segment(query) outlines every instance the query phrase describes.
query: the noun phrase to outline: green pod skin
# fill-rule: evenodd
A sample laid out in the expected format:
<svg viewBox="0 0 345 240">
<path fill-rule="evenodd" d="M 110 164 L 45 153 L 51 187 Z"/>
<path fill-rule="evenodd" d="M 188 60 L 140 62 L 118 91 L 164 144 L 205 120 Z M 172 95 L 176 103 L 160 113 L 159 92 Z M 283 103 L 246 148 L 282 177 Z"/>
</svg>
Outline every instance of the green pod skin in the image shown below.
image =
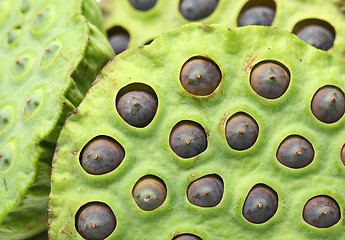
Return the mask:
<svg viewBox="0 0 345 240">
<path fill-rule="evenodd" d="M 192 23 L 162 34 L 149 45 L 125 51 L 117 56 L 104 68 L 78 109 L 67 119 L 61 132 L 53 162 L 52 187 L 48 209 L 49 236 L 53 239 L 84 239 L 75 228 L 75 217 L 81 207 L 90 202 L 102 202 L 110 207 L 116 216 L 117 226 L 106 240 L 129 239 L 137 240 L 154 239 L 170 240 L 181 234 L 192 234 L 202 239 L 239 239 L 248 240 L 264 238 L 268 240 L 285 239 L 345 239 L 345 227 L 343 223 L 345 202 L 345 167 L 340 154 L 345 143 L 345 116 L 333 123 L 325 123 L 316 118 L 311 107 L 314 95 L 325 86 L 331 86 L 344 92 L 345 63 L 339 58 L 307 44 L 291 33 L 274 27 L 250 26 L 232 29 L 222 25 L 209 25 Z M 80 164 L 79 156 L 85 145 L 96 136 L 108 136 L 117 141 L 126 150 L 122 164 L 108 174 L 94 175 L 86 173 Z M 213 61 L 220 69 L 222 78 L 217 88 L 209 95 L 201 96 L 192 94 L 183 87 L 180 80 L 181 69 L 188 60 L 199 56 Z M 148 126 L 141 128 L 133 127 L 123 120 L 116 107 L 118 97 L 133 90 L 144 90 L 157 96 L 158 103 L 157 112 Z M 271 99 L 262 97 L 253 90 L 250 83 L 251 70 L 258 64 L 267 62 L 279 63 L 290 75 L 290 82 L 285 92 L 279 98 Z M 339 205 L 340 220 L 330 227 L 318 228 L 307 223 L 303 217 L 304 206 L 314 196 L 329 196 Z M 300 136 L 307 140 L 315 152 L 311 163 L 301 168 L 286 167 L 277 160 L 277 149 L 288 136 Z M 256 122 L 259 130 L 254 144 L 244 150 L 237 150 L 230 147 L 226 136 L 227 121 L 241 113 Z M 192 155 L 180 156 L 174 151 L 170 139 L 175 126 L 188 122 L 204 133 L 203 151 L 196 151 Z M 221 177 L 222 187 L 212 184 L 203 185 L 189 196 L 200 196 L 200 201 L 189 201 L 188 192 L 193 184 L 209 175 Z M 165 193 L 161 185 L 144 184 L 143 191 L 139 194 L 134 188 L 140 179 L 148 176 L 163 180 L 166 192 L 159 202 L 155 197 L 156 192 Z M 190 138 L 196 130 L 187 133 L 188 138 L 176 137 L 175 141 L 186 144 L 182 150 L 188 153 L 192 142 Z M 247 221 L 247 207 L 255 212 L 253 219 Z M 222 198 L 216 190 L 214 195 L 210 194 L 212 189 L 222 189 Z M 255 186 L 265 194 L 252 194 Z M 216 196 L 217 200 L 203 198 L 205 196 Z M 161 1 L 157 1 L 152 11 L 158 8 Z M 256 198 L 261 195 L 261 205 Z M 146 205 L 148 210 L 139 207 Z"/>
</svg>

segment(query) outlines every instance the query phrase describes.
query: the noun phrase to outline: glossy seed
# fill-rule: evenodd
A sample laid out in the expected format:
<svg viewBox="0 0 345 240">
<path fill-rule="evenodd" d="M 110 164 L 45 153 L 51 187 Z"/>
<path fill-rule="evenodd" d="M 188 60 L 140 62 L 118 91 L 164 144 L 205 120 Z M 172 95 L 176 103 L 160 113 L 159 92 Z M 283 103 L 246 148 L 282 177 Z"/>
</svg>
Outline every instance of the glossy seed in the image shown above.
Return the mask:
<svg viewBox="0 0 345 240">
<path fill-rule="evenodd" d="M 76 216 L 76 228 L 79 234 L 84 238 L 88 240 L 101 240 L 107 237 L 115 230 L 116 224 L 116 219 L 114 214 L 110 208 L 106 204 L 97 202 L 93 202 L 85 205 L 79 210 Z"/>
<path fill-rule="evenodd" d="M 345 167 L 345 145 L 343 145 L 341 152 L 341 158 L 342 162 L 344 165 Z"/>
<path fill-rule="evenodd" d="M 196 95 L 201 96 L 205 96 L 211 94 L 218 86 L 221 80 L 222 76 L 219 67 L 215 63 L 210 60 L 202 58 L 191 58 L 184 64 L 181 70 L 180 75 L 180 81 L 184 89 L 190 93 Z"/>
<path fill-rule="evenodd" d="M 335 39 L 335 35 L 327 28 L 323 26 L 319 25 L 313 25 L 308 25 L 303 28 L 296 33 L 296 34 L 300 39 L 309 44 L 319 49 L 326 51 L 332 47 Z"/>
<path fill-rule="evenodd" d="M 257 124 L 254 119 L 253 119 L 248 115 L 244 113 L 239 113 L 234 115 L 227 121 L 225 131 L 226 139 L 228 144 L 232 149 L 239 150 L 245 150 L 253 146 L 257 139 L 259 131 L 259 128 Z"/>
<path fill-rule="evenodd" d="M 129 33 L 124 29 L 118 26 L 112 28 L 107 32 L 108 36 L 108 40 L 113 49 L 115 53 L 115 54 L 119 54 L 127 49 L 129 44 L 130 36 L 129 38 Z"/>
<path fill-rule="evenodd" d="M 256 65 L 251 72 L 250 79 L 250 84 L 252 88 L 256 93 L 262 97 L 269 99 L 274 99 L 278 98 L 283 95 L 286 91 L 289 85 L 290 81 L 290 76 L 288 72 L 282 66 L 272 62 L 263 62 Z"/>
<path fill-rule="evenodd" d="M 203 240 L 197 236 L 190 234 L 183 234 L 175 236 L 172 240 Z"/>
<path fill-rule="evenodd" d="M 129 0 L 130 4 L 135 8 L 142 11 L 146 11 L 154 7 L 157 1 L 158 0 Z"/>
<path fill-rule="evenodd" d="M 200 178 L 191 183 L 188 188 L 187 193 L 187 197 L 189 202 L 194 205 L 201 207 L 213 207 L 219 204 L 222 198 L 224 190 L 223 180 L 217 175 L 209 175 Z"/>
<path fill-rule="evenodd" d="M 117 109 L 121 117 L 129 124 L 135 127 L 139 127 L 141 128 L 147 126 L 153 119 L 156 113 L 158 105 L 158 101 L 156 97 L 149 93 L 145 91 L 139 90 L 134 90 L 136 91 L 131 91 L 127 93 L 120 97 L 117 103 Z"/>
<path fill-rule="evenodd" d="M 311 144 L 304 138 L 300 136 L 289 136 L 281 143 L 277 151 L 276 156 L 279 162 L 288 167 L 296 169 L 305 167 L 310 164 L 313 160 L 314 156 L 314 150 Z"/>
<path fill-rule="evenodd" d="M 165 185 L 163 181 L 157 177 L 149 175 L 139 179 L 133 188 L 132 193 L 132 195 L 136 203 L 141 209 L 146 211 L 150 211 L 154 210 L 162 205 L 166 198 L 167 194 L 167 190 Z"/>
<path fill-rule="evenodd" d="M 311 109 L 313 114 L 316 118 L 322 122 L 327 123 L 332 123 L 336 122 L 343 116 L 345 107 L 345 100 L 343 94 L 336 88 L 331 86 L 327 86 L 318 90 L 313 97 L 311 104 Z"/>
<path fill-rule="evenodd" d="M 275 16 L 275 10 L 269 7 L 265 6 L 256 6 L 247 9 L 241 13 L 238 19 L 238 26 L 241 27 L 251 25 L 271 26 Z"/>
<path fill-rule="evenodd" d="M 243 206 L 242 213 L 245 218 L 251 223 L 260 224 L 265 222 L 272 218 L 276 212 L 278 207 L 278 198 L 277 194 L 274 190 L 267 186 L 263 184 L 258 184 L 253 187 L 248 194 Z"/>
<path fill-rule="evenodd" d="M 112 171 L 118 167 L 124 158 L 125 152 L 122 146 L 116 141 L 112 138 L 105 136 L 100 136 L 93 139 L 89 142 L 86 145 L 83 149 L 80 156 L 80 161 L 81 165 L 86 172 L 93 175 L 100 175 L 108 173 Z"/>
<path fill-rule="evenodd" d="M 170 134 L 169 143 L 171 148 L 176 154 L 182 158 L 188 158 L 196 156 L 206 150 L 207 146 L 207 139 L 206 134 L 202 126 L 195 122 L 189 121 L 182 121 L 176 124 Z"/>
<path fill-rule="evenodd" d="M 328 196 L 317 196 L 310 199 L 306 204 L 303 211 L 303 215 L 304 221 L 313 226 L 319 228 L 327 228 L 332 226 L 336 224 L 340 219 L 340 209 L 338 203 L 332 198 Z"/>
<path fill-rule="evenodd" d="M 180 4 L 179 9 L 183 17 L 187 19 L 192 21 L 199 20 L 205 18 L 209 16 L 213 13 L 216 8 L 218 4 L 218 0 L 181 0 Z"/>
</svg>

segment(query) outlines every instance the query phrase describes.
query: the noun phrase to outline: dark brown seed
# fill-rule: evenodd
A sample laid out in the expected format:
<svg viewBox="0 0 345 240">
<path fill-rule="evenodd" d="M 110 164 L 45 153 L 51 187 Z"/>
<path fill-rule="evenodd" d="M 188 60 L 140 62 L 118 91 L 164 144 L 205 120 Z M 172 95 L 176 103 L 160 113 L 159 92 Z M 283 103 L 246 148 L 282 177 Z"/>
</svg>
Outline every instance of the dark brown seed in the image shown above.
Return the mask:
<svg viewBox="0 0 345 240">
<path fill-rule="evenodd" d="M 128 92 L 120 97 L 117 103 L 117 109 L 121 117 L 130 125 L 141 128 L 147 126 L 153 119 L 156 113 L 158 105 L 158 101 L 156 97 L 149 93 L 145 91 L 139 90 L 138 90 Z"/>
<path fill-rule="evenodd" d="M 327 123 L 332 123 L 336 122 L 343 116 L 345 107 L 345 102 L 343 94 L 336 88 L 331 86 L 327 86 L 318 90 L 313 97 L 311 104 L 311 109 L 313 114 L 316 118 L 322 122 Z"/>
<path fill-rule="evenodd" d="M 201 207 L 213 207 L 219 204 L 222 198 L 224 190 L 223 180 L 217 175 L 207 175 L 196 180 L 190 184 L 187 190 L 187 197 L 189 202 L 194 205 Z"/>
<path fill-rule="evenodd" d="M 318 228 L 327 228 L 332 226 L 337 223 L 340 219 L 340 209 L 338 203 L 332 198 L 328 196 L 317 196 L 310 199 L 305 206 L 303 212 L 303 217 L 306 222 L 311 225 Z"/>
<path fill-rule="evenodd" d="M 275 10 L 270 7 L 264 6 L 255 6 L 246 10 L 241 14 L 240 15 L 238 19 L 238 25 L 239 27 L 251 25 L 271 26 L 275 16 Z"/>
<path fill-rule="evenodd" d="M 116 55 L 124 51 L 128 48 L 129 40 L 130 39 L 129 34 L 126 30 L 121 27 L 117 26 L 116 26 L 112 28 L 107 32 L 109 42 L 113 49 Z"/>
<path fill-rule="evenodd" d="M 244 203 L 242 211 L 243 216 L 251 223 L 260 224 L 265 222 L 269 220 L 276 213 L 278 206 L 278 197 L 276 192 L 271 188 L 263 184 L 256 184 L 250 191 Z"/>
<path fill-rule="evenodd" d="M 279 162 L 288 167 L 297 169 L 305 167 L 310 164 L 313 160 L 314 156 L 314 150 L 311 144 L 304 138 L 300 136 L 289 136 L 281 143 L 277 151 L 276 156 Z"/>
<path fill-rule="evenodd" d="M 148 175 L 139 179 L 133 188 L 132 193 L 132 195 L 137 205 L 143 210 L 147 211 L 151 211 L 161 206 L 165 200 L 166 199 L 167 191 L 166 187 L 163 181 L 159 178 L 155 176 Z"/>
<path fill-rule="evenodd" d="M 195 57 L 188 60 L 183 66 L 180 73 L 180 81 L 184 89 L 190 93 L 199 96 L 205 96 L 210 94 L 217 88 L 220 83 L 222 77 L 221 72 L 219 68 L 213 61 L 200 57 Z"/>
<path fill-rule="evenodd" d="M 185 19 L 193 21 L 198 20 L 205 18 L 209 16 L 213 13 L 216 8 L 218 4 L 218 0 L 181 0 L 179 8 L 182 15 Z"/>
<path fill-rule="evenodd" d="M 342 162 L 344 165 L 345 167 L 345 145 L 343 145 L 341 152 L 341 158 Z"/>
<path fill-rule="evenodd" d="M 250 79 L 250 84 L 252 88 L 256 93 L 262 97 L 269 99 L 274 99 L 278 98 L 283 95 L 286 91 L 289 85 L 290 81 L 290 76 L 286 68 L 281 66 L 276 63 L 270 62 L 261 62 L 255 66 L 251 72 Z"/>
<path fill-rule="evenodd" d="M 171 240 L 203 240 L 197 236 L 190 234 L 182 234 L 177 236 L 176 236 Z"/>
<path fill-rule="evenodd" d="M 116 219 L 114 214 L 110 208 L 106 204 L 97 202 L 93 202 L 87 204 L 80 208 L 76 215 L 75 225 L 78 232 L 82 237 L 88 240 L 100 240 L 104 239 L 110 235 L 114 231 L 116 227 Z"/>
<path fill-rule="evenodd" d="M 188 121 L 182 121 L 175 125 L 170 134 L 169 143 L 171 148 L 176 154 L 182 158 L 190 158 L 195 156 L 201 153 L 206 150 L 207 146 L 207 139 L 206 134 L 202 126 L 196 122 Z"/>
<path fill-rule="evenodd" d="M 226 124 L 225 133 L 228 145 L 233 149 L 238 150 L 245 150 L 253 146 L 257 139 L 259 131 L 259 128 L 255 120 L 248 115 L 244 113 L 237 113 L 228 120 Z"/>
<path fill-rule="evenodd" d="M 316 48 L 326 51 L 332 47 L 335 39 L 335 37 L 334 33 L 327 28 L 323 26 L 315 24 L 310 24 L 312 25 L 307 25 L 298 31 L 296 34 L 300 39 Z"/>
<path fill-rule="evenodd" d="M 96 175 L 100 175 L 108 173 L 112 171 L 118 167 L 124 158 L 125 152 L 123 148 L 117 141 L 110 137 L 104 136 L 98 136 L 88 142 L 81 152 L 80 157 L 80 163 L 84 170 L 90 174 Z"/>
<path fill-rule="evenodd" d="M 135 8 L 142 11 L 146 11 L 152 8 L 153 8 L 157 1 L 158 0 L 129 0 L 130 4 Z"/>
</svg>

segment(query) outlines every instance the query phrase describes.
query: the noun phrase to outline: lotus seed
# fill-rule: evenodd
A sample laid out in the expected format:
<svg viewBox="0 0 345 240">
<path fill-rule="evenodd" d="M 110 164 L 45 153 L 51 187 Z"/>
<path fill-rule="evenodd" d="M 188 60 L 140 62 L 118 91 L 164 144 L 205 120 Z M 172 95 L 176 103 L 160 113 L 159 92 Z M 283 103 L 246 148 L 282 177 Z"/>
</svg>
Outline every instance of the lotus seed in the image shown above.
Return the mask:
<svg viewBox="0 0 345 240">
<path fill-rule="evenodd" d="M 218 4 L 218 0 L 181 0 L 179 8 L 182 15 L 184 17 L 188 20 L 194 21 L 196 20 L 200 20 L 209 16 L 213 13 L 216 8 Z"/>
<path fill-rule="evenodd" d="M 190 158 L 198 155 L 206 150 L 207 146 L 207 139 L 206 134 L 202 126 L 196 122 L 190 121 L 181 121 L 175 125 L 170 134 L 169 143 L 171 148 L 179 157 L 184 158 Z"/>
<path fill-rule="evenodd" d="M 344 165 L 345 167 L 345 145 L 343 145 L 341 152 L 341 158 L 342 162 Z"/>
<path fill-rule="evenodd" d="M 142 11 L 146 11 L 152 8 L 153 8 L 157 1 L 158 0 L 129 0 L 131 5 L 135 8 Z"/>
<path fill-rule="evenodd" d="M 220 83 L 222 76 L 219 68 L 216 63 L 208 59 L 200 57 L 195 57 L 188 60 L 183 66 L 181 70 L 180 77 L 180 81 L 184 89 L 190 93 L 199 96 L 205 96 L 210 94 L 217 88 Z"/>
<path fill-rule="evenodd" d="M 129 33 L 124 29 L 121 27 L 117 26 L 112 28 L 107 32 L 109 42 L 113 49 L 115 53 L 115 54 L 119 54 L 126 50 L 128 48 L 129 40 L 130 40 Z"/>
<path fill-rule="evenodd" d="M 202 239 L 194 235 L 190 234 L 183 234 L 175 236 L 172 240 L 202 240 Z"/>
<path fill-rule="evenodd" d="M 317 196 L 310 199 L 306 204 L 303 211 L 303 217 L 304 221 L 313 226 L 319 228 L 327 228 L 332 226 L 336 224 L 340 219 L 340 209 L 338 203 L 332 198 L 328 196 Z"/>
</svg>

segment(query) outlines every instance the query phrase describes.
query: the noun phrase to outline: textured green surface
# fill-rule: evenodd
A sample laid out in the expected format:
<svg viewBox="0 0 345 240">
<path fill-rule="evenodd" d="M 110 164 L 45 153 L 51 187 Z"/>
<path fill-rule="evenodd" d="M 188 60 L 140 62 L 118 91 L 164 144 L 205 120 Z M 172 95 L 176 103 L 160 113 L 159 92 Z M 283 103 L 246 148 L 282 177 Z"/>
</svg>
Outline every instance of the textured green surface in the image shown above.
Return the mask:
<svg viewBox="0 0 345 240">
<path fill-rule="evenodd" d="M 97 201 L 106 203 L 113 211 L 117 219 L 117 227 L 109 239 L 170 239 L 176 233 L 191 233 L 206 239 L 345 239 L 344 211 L 345 205 L 345 167 L 340 160 L 340 152 L 344 143 L 345 117 L 333 124 L 324 124 L 315 118 L 310 109 L 310 103 L 315 92 L 323 86 L 330 84 L 344 91 L 345 65 L 341 59 L 307 45 L 295 36 L 284 31 L 266 27 L 247 27 L 231 30 L 223 26 L 209 26 L 198 24 L 191 24 L 161 35 L 152 44 L 125 52 L 119 55 L 102 70 L 101 74 L 77 110 L 68 119 L 59 139 L 57 151 L 53 161 L 52 188 L 49 211 L 50 236 L 54 239 L 81 239 L 75 228 L 75 215 L 79 208 L 88 202 Z M 136 128 L 129 125 L 118 115 L 115 105 L 116 96 L 119 90 L 131 83 L 145 83 L 153 88 L 158 98 L 158 110 L 152 122 L 146 128 Z M 87 142 L 99 135 L 106 135 L 115 139 L 124 147 L 126 155 L 119 167 L 110 173 L 98 176 L 87 174 L 79 164 L 79 154 Z M 220 85 L 211 95 L 203 97 L 192 96 L 185 91 L 178 80 L 181 68 L 189 58 L 199 55 L 209 57 L 219 66 L 223 77 Z M 252 67 L 263 60 L 275 60 L 285 65 L 290 71 L 291 81 L 287 92 L 280 98 L 273 100 L 261 98 L 250 87 L 249 78 Z M 208 136 L 208 148 L 196 157 L 185 159 L 178 157 L 169 147 L 169 135 L 175 124 L 182 120 L 192 120 L 203 126 Z M 242 215 L 242 207 L 249 190 L 258 183 L 266 184 L 278 192 L 279 202 L 277 213 L 266 223 L 257 225 L 249 223 Z M 250 149 L 243 151 L 232 150 L 226 143 L 224 125 L 229 117 L 240 111 L 251 115 L 259 125 L 259 135 L 256 143 Z M 307 201 L 315 195 L 329 195 L 337 201 L 341 209 L 341 220 L 335 225 L 327 229 L 318 229 L 305 223 L 302 216 L 303 208 Z M 280 164 L 276 158 L 276 152 L 279 145 L 286 137 L 296 133 L 308 139 L 315 150 L 315 158 L 309 166 L 301 169 L 291 169 Z M 186 194 L 188 185 L 194 180 L 208 174 L 218 174 L 224 181 L 224 195 L 219 205 L 212 208 L 200 208 L 189 203 Z M 136 181 L 146 175 L 154 175 L 162 179 L 167 187 L 167 198 L 162 206 L 153 211 L 143 211 L 136 205 L 131 193 Z"/>
<path fill-rule="evenodd" d="M 0 239 L 19 239 L 31 236 L 45 229 L 46 206 L 50 187 L 51 162 L 58 134 L 66 117 L 81 101 L 86 90 L 101 68 L 113 53 L 104 36 L 104 29 L 98 29 L 95 25 L 100 27 L 101 12 L 94 0 L 65 0 L 61 1 L 29 0 L 1 0 L 0 5 L 0 54 L 1 58 L 0 71 L 0 155 Z"/>
<path fill-rule="evenodd" d="M 115 26 L 120 26 L 128 31 L 130 36 L 129 48 L 145 44 L 151 40 L 160 33 L 168 30 L 173 27 L 192 22 L 183 17 L 179 10 L 179 6 L 180 0 L 158 0 L 155 6 L 151 9 L 147 11 L 139 11 L 132 7 L 128 0 L 102 0 L 100 4 L 104 14 L 104 23 L 107 30 Z M 344 8 L 345 4 L 343 0 L 331 0 L 327 1 L 321 0 L 275 0 L 276 6 L 276 15 L 272 25 L 292 32 L 296 24 L 301 21 L 307 19 L 320 19 L 325 21 L 332 25 L 336 32 L 336 36 L 334 45 L 329 51 L 340 56 L 345 57 L 345 25 L 343 24 L 345 21 Z M 237 19 L 241 10 L 248 0 L 219 0 L 218 5 L 213 13 L 208 17 L 198 21 L 209 24 L 223 24 L 232 28 L 237 26 Z M 272 2 L 267 0 L 263 0 L 263 2 Z"/>
</svg>

